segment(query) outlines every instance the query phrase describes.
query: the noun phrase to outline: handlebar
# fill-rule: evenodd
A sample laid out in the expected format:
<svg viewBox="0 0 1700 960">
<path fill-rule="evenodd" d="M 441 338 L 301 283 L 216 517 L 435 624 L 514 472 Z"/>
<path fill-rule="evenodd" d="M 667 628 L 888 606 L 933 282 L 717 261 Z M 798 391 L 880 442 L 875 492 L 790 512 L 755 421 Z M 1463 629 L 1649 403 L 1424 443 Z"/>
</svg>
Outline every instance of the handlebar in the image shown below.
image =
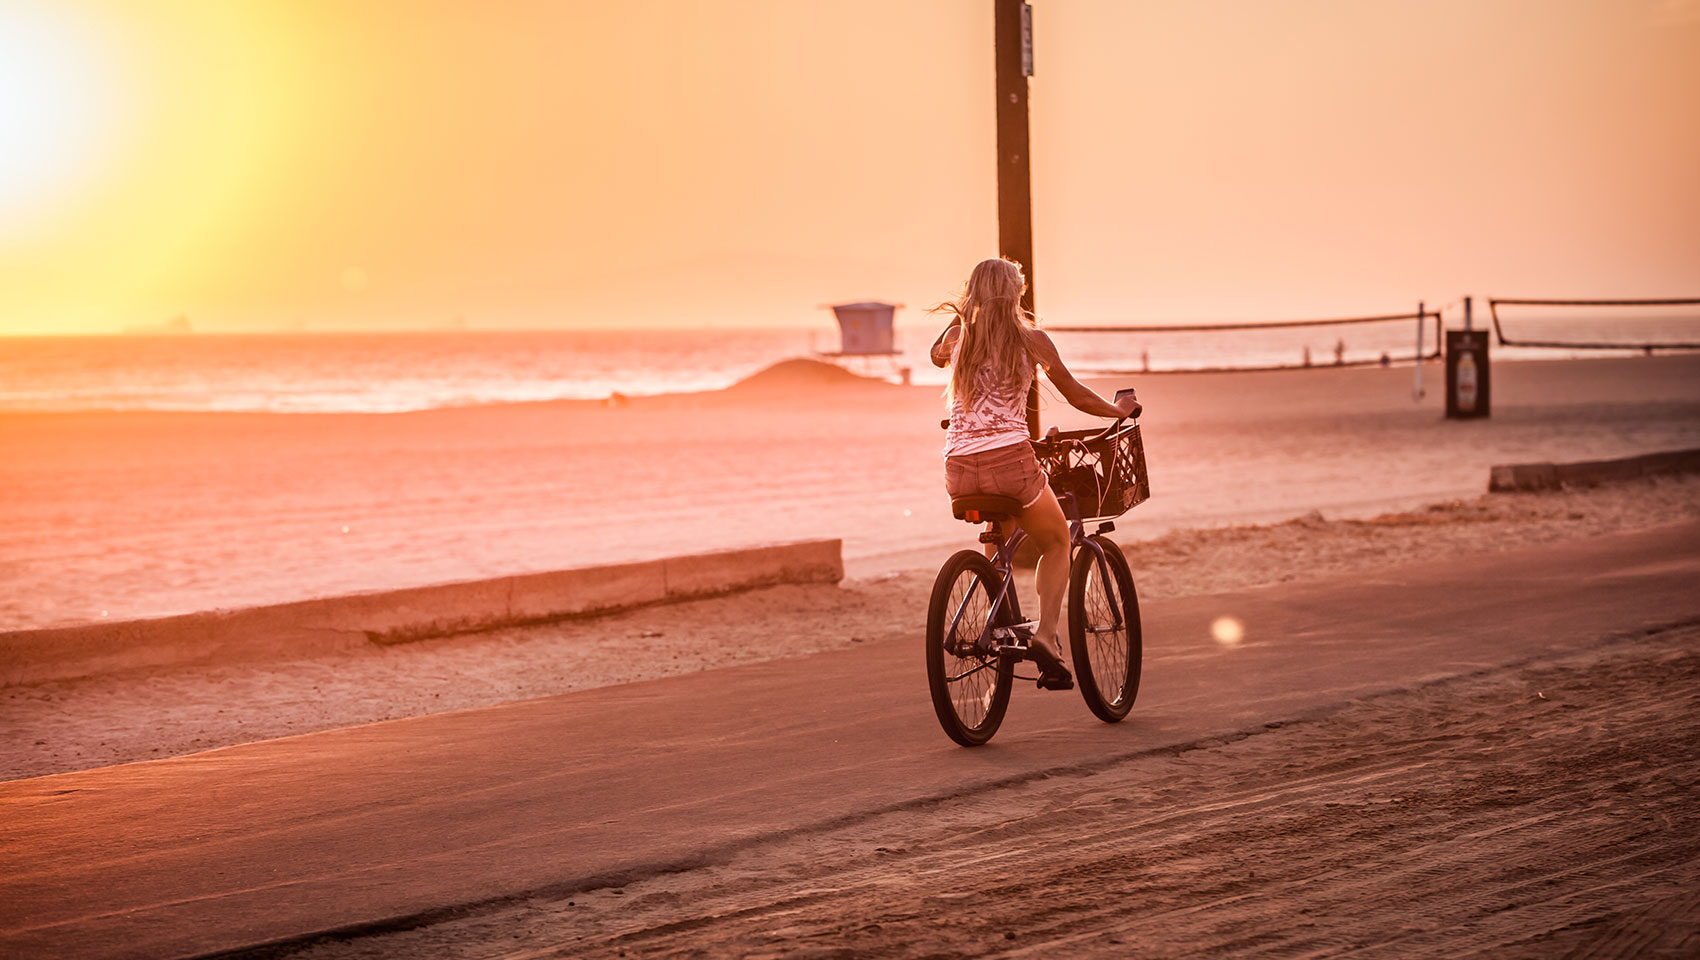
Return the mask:
<svg viewBox="0 0 1700 960">
<path fill-rule="evenodd" d="M 1134 399 L 1133 410 L 1116 418 L 1112 423 L 1097 435 L 1078 442 L 1096 442 L 1107 438 L 1119 428 L 1123 422 L 1131 417 L 1136 420 L 1143 411 L 1142 404 L 1137 402 L 1135 388 L 1129 387 L 1115 391 L 1115 402 L 1119 405 L 1123 398 Z M 1034 440 L 1029 442 L 1054 442 L 1058 429 L 1053 426 L 1042 441 Z M 940 428 L 948 430 L 951 420 L 947 417 L 940 420 Z"/>
</svg>

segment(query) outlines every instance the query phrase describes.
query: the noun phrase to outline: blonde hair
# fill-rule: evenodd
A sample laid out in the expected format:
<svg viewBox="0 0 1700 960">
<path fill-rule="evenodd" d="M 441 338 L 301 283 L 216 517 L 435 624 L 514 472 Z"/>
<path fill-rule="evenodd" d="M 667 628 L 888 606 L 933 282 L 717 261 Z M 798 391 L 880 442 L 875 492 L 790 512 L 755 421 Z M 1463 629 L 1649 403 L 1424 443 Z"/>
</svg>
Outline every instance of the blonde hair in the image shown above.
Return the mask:
<svg viewBox="0 0 1700 960">
<path fill-rule="evenodd" d="M 1024 329 L 1036 328 L 1038 322 L 1019 303 L 1026 284 L 1019 264 L 1006 258 L 985 259 L 975 266 L 959 298 L 938 305 L 935 310 L 953 312 L 960 322 L 961 333 L 952 358 L 953 369 L 946 395 L 971 405 L 975 399 L 977 376 L 982 369 L 991 368 L 998 384 L 1021 384 L 1032 371 L 1034 362 L 1027 351 Z"/>
</svg>

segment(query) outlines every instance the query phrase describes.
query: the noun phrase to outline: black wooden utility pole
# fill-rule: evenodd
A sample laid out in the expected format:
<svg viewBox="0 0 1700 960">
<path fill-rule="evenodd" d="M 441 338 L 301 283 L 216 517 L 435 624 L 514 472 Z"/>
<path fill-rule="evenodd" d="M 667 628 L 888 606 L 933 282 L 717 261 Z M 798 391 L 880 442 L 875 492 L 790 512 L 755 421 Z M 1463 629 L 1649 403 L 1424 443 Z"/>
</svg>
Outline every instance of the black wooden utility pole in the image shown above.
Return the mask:
<svg viewBox="0 0 1700 960">
<path fill-rule="evenodd" d="M 1028 78 L 1033 74 L 1031 6 L 1021 0 L 995 0 L 995 55 L 997 96 L 998 210 L 1000 255 L 1021 263 L 1027 284 L 1021 305 L 1030 312 L 1035 311 L 1035 276 L 1033 258 L 1029 142 Z M 1036 382 L 1028 394 L 1027 417 L 1030 436 L 1039 438 L 1038 391 Z"/>
</svg>

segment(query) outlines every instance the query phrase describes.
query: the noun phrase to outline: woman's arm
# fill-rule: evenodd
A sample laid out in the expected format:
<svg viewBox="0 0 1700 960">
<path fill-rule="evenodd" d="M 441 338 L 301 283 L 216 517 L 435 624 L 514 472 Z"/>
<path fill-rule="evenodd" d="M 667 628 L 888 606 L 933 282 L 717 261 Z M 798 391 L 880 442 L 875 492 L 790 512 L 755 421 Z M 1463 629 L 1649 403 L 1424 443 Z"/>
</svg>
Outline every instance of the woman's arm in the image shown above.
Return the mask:
<svg viewBox="0 0 1700 960">
<path fill-rule="evenodd" d="M 1118 418 L 1137 414 L 1142 406 L 1130 397 L 1117 404 L 1106 400 L 1078 381 L 1066 367 L 1049 336 L 1043 330 L 1028 330 L 1028 341 L 1031 355 L 1040 366 L 1044 367 L 1048 377 L 1069 404 L 1082 412 L 1108 418 Z"/>
<path fill-rule="evenodd" d="M 961 330 L 959 318 L 954 318 L 951 322 L 935 341 L 930 350 L 930 357 L 935 366 L 942 368 L 949 364 L 954 351 L 955 345 L 960 338 Z"/>
</svg>

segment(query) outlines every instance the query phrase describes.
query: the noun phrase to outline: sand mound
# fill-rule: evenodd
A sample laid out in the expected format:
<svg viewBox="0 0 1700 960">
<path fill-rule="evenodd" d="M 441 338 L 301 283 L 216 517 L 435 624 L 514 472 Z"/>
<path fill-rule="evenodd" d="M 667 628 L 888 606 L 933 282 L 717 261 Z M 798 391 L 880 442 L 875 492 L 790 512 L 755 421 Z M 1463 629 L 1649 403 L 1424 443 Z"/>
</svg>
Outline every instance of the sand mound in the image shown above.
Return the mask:
<svg viewBox="0 0 1700 960">
<path fill-rule="evenodd" d="M 823 387 L 886 385 L 885 381 L 856 374 L 834 364 L 803 358 L 797 358 L 779 362 L 732 385 L 730 391 L 745 391 Z"/>
</svg>

